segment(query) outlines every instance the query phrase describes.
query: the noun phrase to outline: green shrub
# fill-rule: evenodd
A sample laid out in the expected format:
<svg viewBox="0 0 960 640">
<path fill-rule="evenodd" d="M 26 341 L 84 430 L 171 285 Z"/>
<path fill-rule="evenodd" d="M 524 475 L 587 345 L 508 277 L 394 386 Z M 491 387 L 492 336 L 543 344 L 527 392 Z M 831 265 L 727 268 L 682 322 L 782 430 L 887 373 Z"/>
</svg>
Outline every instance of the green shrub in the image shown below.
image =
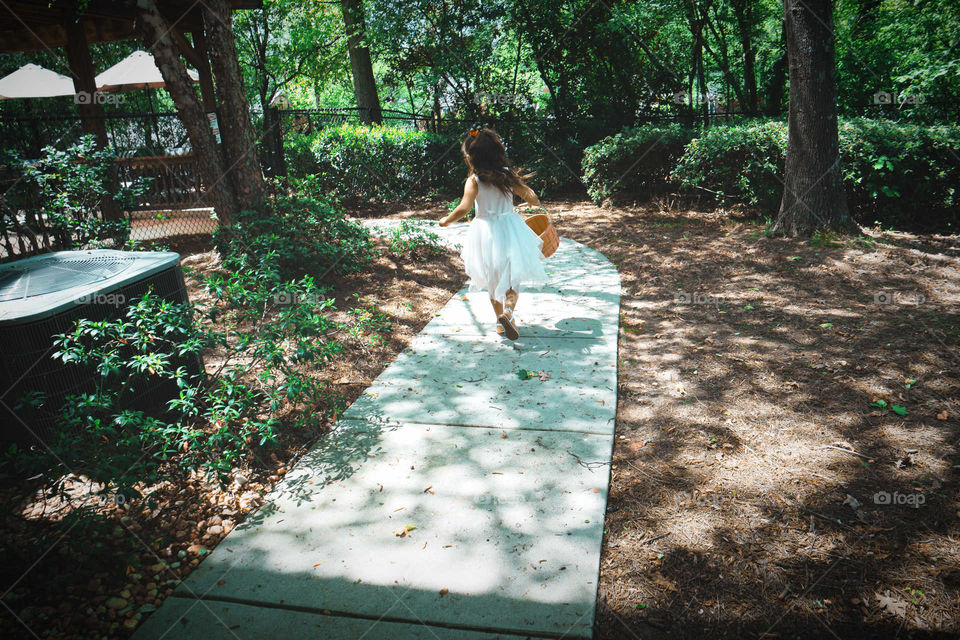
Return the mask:
<svg viewBox="0 0 960 640">
<path fill-rule="evenodd" d="M 773 121 L 765 122 L 757 121 L 732 126 L 718 125 L 708 129 L 687 144 L 671 175 L 683 187 L 703 190 L 714 195 L 719 203 L 740 202 L 765 211 L 777 210 L 783 191 L 782 177 L 784 170 L 787 130 L 785 123 Z"/>
<path fill-rule="evenodd" d="M 840 150 L 843 179 L 849 206 L 860 223 L 870 224 L 876 221 L 919 228 L 942 228 L 947 224 L 957 222 L 957 207 L 960 203 L 960 125 L 939 125 L 927 126 L 861 118 L 839 122 Z"/>
<path fill-rule="evenodd" d="M 146 186 L 142 182 L 114 187 L 112 181 L 114 155 L 111 151 L 98 149 L 93 136 L 85 136 L 78 142 L 62 150 L 51 147 L 45 147 L 39 160 L 27 160 L 13 156 L 3 160 L 3 176 L 8 184 L 0 201 L 0 236 L 18 239 L 14 242 L 25 243 L 17 252 L 21 256 L 39 252 L 79 248 L 122 245 L 129 236 L 129 223 L 125 220 L 103 220 L 100 213 L 100 203 L 114 190 L 113 199 L 121 209 L 129 208 Z"/>
<path fill-rule="evenodd" d="M 603 139 L 585 150 L 583 158 L 583 178 L 589 197 L 598 204 L 609 199 L 615 199 L 619 194 L 633 193 L 662 186 L 667 182 L 670 169 L 683 152 L 684 146 L 691 138 L 692 133 L 678 124 L 650 125 L 626 129 L 617 134 Z"/>
<path fill-rule="evenodd" d="M 316 176 L 319 185 L 327 192 L 349 203 L 365 201 L 383 202 L 426 196 L 454 196 L 462 193 L 466 170 L 459 147 L 467 130 L 461 121 L 447 121 L 439 133 L 410 130 L 388 126 L 343 125 L 313 134 L 297 134 L 285 141 L 288 169 L 293 176 Z M 578 168 L 583 146 L 576 141 L 563 138 L 539 124 L 534 128 L 527 123 L 513 122 L 496 127 L 507 146 L 507 155 L 514 164 L 535 175 L 528 183 L 542 196 L 579 184 Z M 309 158 L 302 152 L 309 140 L 311 153 Z"/>
<path fill-rule="evenodd" d="M 131 304 L 122 318 L 101 321 L 79 320 L 71 330 L 57 337 L 55 358 L 68 367 L 79 367 L 94 379 L 94 391 L 68 397 L 62 407 L 60 429 L 47 448 L 7 456 L 22 471 L 42 472 L 48 480 L 47 490 L 55 490 L 67 472 L 79 474 L 129 495 L 136 495 L 135 484 L 158 482 L 160 471 L 172 472 L 167 462 L 175 461 L 178 472 L 201 470 L 221 479 L 244 457 L 278 441 L 282 414 L 294 407 L 293 428 L 318 425 L 318 409 L 341 410 L 341 404 L 327 382 L 310 376 L 304 365 L 320 364 L 339 352 L 340 345 L 326 336 L 335 326 L 324 313 L 332 303 L 309 277 L 286 283 L 278 275 L 276 254 L 267 254 L 256 267 L 239 258 L 238 271 L 210 276 L 205 284 L 213 302 L 203 305 L 175 304 L 148 293 Z M 171 397 L 165 405 L 151 406 L 139 400 L 146 391 L 167 388 Z M 216 353 L 216 365 L 208 375 L 197 360 L 204 351 Z M 230 329 L 225 333 L 213 330 L 209 321 L 217 317 Z M 33 396 L 29 403 L 40 404 L 44 398 Z"/>
<path fill-rule="evenodd" d="M 512 148 L 520 147 L 517 163 L 525 173 L 532 173 L 533 177 L 527 180 L 528 185 L 542 198 L 547 198 L 572 188 L 576 189 L 581 186 L 578 169 L 581 165 L 581 147 L 576 143 L 569 140 L 553 142 L 544 142 L 535 138 L 528 140 L 524 140 L 522 145 L 513 143 Z M 531 149 L 531 143 L 537 144 Z"/>
<path fill-rule="evenodd" d="M 849 207 L 856 220 L 864 225 L 879 221 L 911 228 L 943 228 L 957 222 L 958 188 L 960 184 L 960 127 L 953 125 L 928 126 L 862 118 L 839 122 L 839 146 L 842 178 Z M 787 136 L 787 124 L 780 122 L 757 122 L 742 125 L 713 127 L 688 144 L 673 173 L 680 185 L 687 188 L 701 188 L 714 194 L 719 202 L 740 202 L 766 212 L 776 211 L 782 196 Z"/>
<path fill-rule="evenodd" d="M 317 173 L 319 166 L 313 151 L 313 145 L 316 139 L 316 134 L 289 132 L 283 135 L 284 156 L 288 175 L 298 178 L 303 178 Z"/>
<path fill-rule="evenodd" d="M 452 186 L 448 175 L 453 163 L 460 161 L 459 151 L 451 148 L 452 142 L 430 132 L 414 131 L 387 126 L 343 125 L 323 130 L 316 136 L 312 148 L 318 166 L 316 174 L 320 185 L 331 194 L 348 201 L 389 201 L 435 193 L 435 189 Z"/>
<path fill-rule="evenodd" d="M 240 212 L 231 225 L 218 228 L 214 235 L 214 241 L 226 264 L 233 269 L 242 262 L 259 268 L 265 255 L 276 255 L 276 267 L 283 280 L 307 274 L 321 277 L 332 272 L 356 272 L 369 262 L 373 251 L 368 231 L 360 224 L 348 218 L 343 208 L 331 198 L 320 194 L 319 180 L 312 178 L 287 184 L 286 191 L 271 196 L 259 211 L 253 210 Z"/>
<path fill-rule="evenodd" d="M 443 246 L 439 235 L 434 232 L 422 221 L 403 220 L 389 235 L 390 251 L 396 254 L 408 256 L 418 259 L 426 259 L 437 256 L 443 253 Z"/>
</svg>

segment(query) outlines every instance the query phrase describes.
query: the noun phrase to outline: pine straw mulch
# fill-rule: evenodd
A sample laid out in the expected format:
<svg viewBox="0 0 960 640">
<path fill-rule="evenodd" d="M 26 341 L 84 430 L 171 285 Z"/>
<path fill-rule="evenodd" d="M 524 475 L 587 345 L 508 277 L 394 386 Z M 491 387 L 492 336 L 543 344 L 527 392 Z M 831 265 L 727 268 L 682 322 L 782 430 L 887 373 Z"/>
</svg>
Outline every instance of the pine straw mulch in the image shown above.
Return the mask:
<svg viewBox="0 0 960 640">
<path fill-rule="evenodd" d="M 611 487 L 602 559 L 597 638 L 957 638 L 960 624 L 960 237 L 869 232 L 874 237 L 822 239 L 818 242 L 763 237 L 763 227 L 733 213 L 664 201 L 610 208 L 573 200 L 546 204 L 561 234 L 598 249 L 619 267 L 623 288 L 619 350 L 619 403 Z M 435 205 L 370 209 L 365 215 L 439 219 L 447 208 Z"/>
<path fill-rule="evenodd" d="M 231 482 L 223 488 L 199 474 L 155 485 L 154 504 L 93 496 L 91 483 L 81 478 L 70 478 L 70 499 L 40 498 L 35 490 L 12 478 L 0 477 L 2 556 L 10 561 L 0 567 L 0 627 L 4 638 L 121 638 L 130 636 L 144 616 L 157 607 L 219 541 L 249 514 L 321 433 L 286 432 L 279 448 L 259 450 L 251 464 L 231 470 Z M 341 277 L 332 291 L 336 307 L 329 317 L 350 327 L 334 336 L 343 344 L 343 353 L 318 371 L 348 403 L 356 399 L 462 285 L 465 280 L 458 257 L 451 251 L 429 260 L 391 255 L 384 241 L 376 239 L 381 254 L 365 272 Z M 191 300 L 204 298 L 200 276 L 218 267 L 218 256 L 209 250 L 209 238 L 193 237 L 163 243 L 180 252 L 188 269 L 187 282 Z M 64 520 L 80 506 L 103 517 Z"/>
</svg>

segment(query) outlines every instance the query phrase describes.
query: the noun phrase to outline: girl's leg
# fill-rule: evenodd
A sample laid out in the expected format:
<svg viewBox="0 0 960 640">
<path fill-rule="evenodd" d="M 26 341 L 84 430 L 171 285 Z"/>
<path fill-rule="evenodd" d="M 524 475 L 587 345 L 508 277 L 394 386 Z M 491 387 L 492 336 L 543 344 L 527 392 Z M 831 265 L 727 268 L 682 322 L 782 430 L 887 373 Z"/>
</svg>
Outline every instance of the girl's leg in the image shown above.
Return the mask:
<svg viewBox="0 0 960 640">
<path fill-rule="evenodd" d="M 498 323 L 503 329 L 504 335 L 511 340 L 516 340 L 519 336 L 515 325 L 513 321 L 513 310 L 517 301 L 517 292 L 511 289 L 507 292 L 504 306 L 500 304 L 501 310 L 498 314 Z"/>
<path fill-rule="evenodd" d="M 512 289 L 509 289 L 506 294 L 505 306 L 510 309 L 511 313 L 515 309 L 518 299 L 518 292 Z"/>
<path fill-rule="evenodd" d="M 490 301 L 495 313 L 495 317 L 498 319 L 503 313 L 503 305 L 499 302 L 491 298 Z M 498 323 L 496 329 L 497 333 L 501 335 L 504 333 L 504 328 Z"/>
</svg>

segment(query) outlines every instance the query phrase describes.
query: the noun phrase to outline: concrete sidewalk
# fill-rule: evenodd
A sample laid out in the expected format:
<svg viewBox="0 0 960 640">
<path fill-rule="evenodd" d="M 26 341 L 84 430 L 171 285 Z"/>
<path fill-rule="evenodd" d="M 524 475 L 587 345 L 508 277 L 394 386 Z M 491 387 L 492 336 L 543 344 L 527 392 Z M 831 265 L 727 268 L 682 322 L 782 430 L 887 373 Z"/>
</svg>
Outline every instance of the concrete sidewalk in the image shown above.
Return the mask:
<svg viewBox="0 0 960 640">
<path fill-rule="evenodd" d="M 589 638 L 592 634 L 616 407 L 617 347 L 620 283 L 615 268 L 597 252 L 566 239 L 547 263 L 551 286 L 521 295 L 517 311 L 521 338 L 512 343 L 493 334 L 493 314 L 485 295 L 459 292 L 349 409 L 332 432 L 287 475 L 259 512 L 237 527 L 142 626 L 136 640 L 163 638 L 243 639 L 274 638 L 477 640 L 495 638 Z M 449 243 L 462 237 L 466 224 L 438 230 Z M 388 230 L 396 221 L 377 221 L 370 226 Z M 520 380 L 520 370 L 541 374 Z"/>
</svg>

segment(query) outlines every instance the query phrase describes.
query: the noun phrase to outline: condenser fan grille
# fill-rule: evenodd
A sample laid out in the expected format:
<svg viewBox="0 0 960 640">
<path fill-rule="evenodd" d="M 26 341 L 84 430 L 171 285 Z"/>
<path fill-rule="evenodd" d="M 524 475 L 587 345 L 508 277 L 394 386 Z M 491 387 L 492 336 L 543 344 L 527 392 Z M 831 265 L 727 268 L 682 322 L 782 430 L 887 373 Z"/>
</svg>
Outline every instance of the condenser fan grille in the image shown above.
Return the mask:
<svg viewBox="0 0 960 640">
<path fill-rule="evenodd" d="M 111 250 L 89 250 L 51 253 L 0 266 L 0 392 L 6 390 L 0 409 L 0 441 L 16 441 L 34 447 L 57 437 L 61 421 L 61 410 L 75 395 L 94 392 L 98 372 L 67 364 L 55 358 L 55 335 L 71 331 L 79 318 L 97 321 L 123 317 L 129 304 L 149 292 L 173 302 L 188 303 L 187 293 L 177 254 L 168 252 L 123 252 Z M 179 392 L 175 384 L 160 382 L 135 400 L 134 410 L 163 405 Z M 197 358 L 184 358 L 182 365 L 199 372 L 202 366 Z M 42 402 L 25 403 L 29 397 L 42 398 Z"/>
<path fill-rule="evenodd" d="M 136 262 L 136 257 L 130 256 L 60 257 L 53 255 L 43 256 L 39 259 L 23 265 L 18 264 L 10 265 L 9 270 L 0 276 L 0 302 L 48 294 L 93 284 L 120 275 Z"/>
</svg>

